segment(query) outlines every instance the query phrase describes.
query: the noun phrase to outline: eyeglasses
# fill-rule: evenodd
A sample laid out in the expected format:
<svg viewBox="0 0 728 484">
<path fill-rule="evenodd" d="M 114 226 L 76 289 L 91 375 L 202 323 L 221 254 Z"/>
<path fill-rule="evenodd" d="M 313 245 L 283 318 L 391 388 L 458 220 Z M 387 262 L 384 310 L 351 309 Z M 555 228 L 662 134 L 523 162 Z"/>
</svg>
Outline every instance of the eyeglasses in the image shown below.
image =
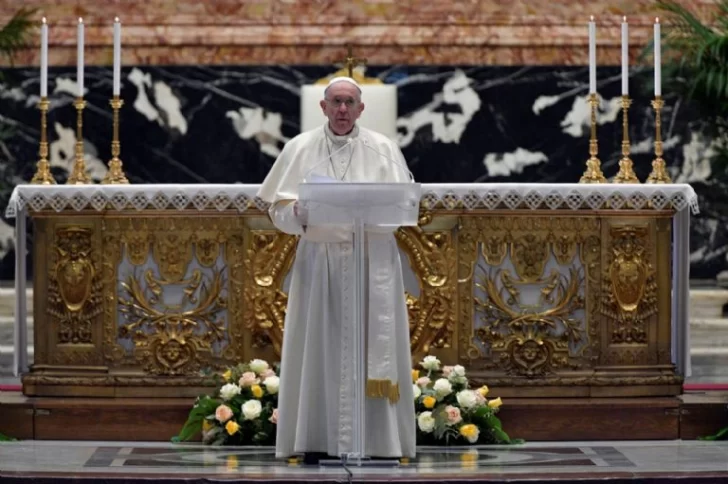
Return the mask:
<svg viewBox="0 0 728 484">
<path fill-rule="evenodd" d="M 347 98 L 343 99 L 339 98 L 332 99 L 326 99 L 326 102 L 331 104 L 338 108 L 343 104 L 348 108 L 351 108 L 357 105 L 359 101 L 352 98 Z"/>
</svg>

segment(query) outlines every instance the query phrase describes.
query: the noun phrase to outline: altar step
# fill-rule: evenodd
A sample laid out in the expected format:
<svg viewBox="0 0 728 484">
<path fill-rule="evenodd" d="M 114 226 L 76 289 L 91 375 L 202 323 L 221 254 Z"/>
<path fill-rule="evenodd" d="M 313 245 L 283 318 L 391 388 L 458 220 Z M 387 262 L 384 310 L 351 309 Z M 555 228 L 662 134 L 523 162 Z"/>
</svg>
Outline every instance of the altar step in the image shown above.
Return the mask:
<svg viewBox="0 0 728 484">
<path fill-rule="evenodd" d="M 677 439 L 690 440 L 712 434 L 728 423 L 728 414 L 725 410 L 728 395 L 691 393 L 676 397 L 630 398 L 575 398 L 507 399 L 499 414 L 504 430 L 513 438 L 520 438 L 530 442 L 540 441 L 673 440 Z M 193 404 L 190 398 L 87 398 L 27 397 L 17 393 L 0 393 L 0 433 L 23 439 L 50 440 L 144 441 L 170 441 L 181 429 Z M 139 418 L 140 415 L 153 415 L 155 418 Z"/>
</svg>

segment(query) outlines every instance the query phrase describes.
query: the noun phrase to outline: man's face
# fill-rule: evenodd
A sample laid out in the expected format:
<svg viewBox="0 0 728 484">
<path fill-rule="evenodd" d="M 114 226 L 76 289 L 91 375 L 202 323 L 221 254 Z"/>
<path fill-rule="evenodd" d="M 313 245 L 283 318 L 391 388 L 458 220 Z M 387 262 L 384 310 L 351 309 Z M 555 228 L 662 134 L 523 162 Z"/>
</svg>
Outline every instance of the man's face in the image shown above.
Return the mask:
<svg viewBox="0 0 728 484">
<path fill-rule="evenodd" d="M 320 104 L 325 115 L 328 119 L 333 132 L 338 135 L 343 135 L 351 131 L 355 122 L 360 117 L 365 105 L 361 102 L 359 90 L 353 85 L 347 82 L 342 81 L 331 85 L 328 89 L 324 99 Z"/>
</svg>

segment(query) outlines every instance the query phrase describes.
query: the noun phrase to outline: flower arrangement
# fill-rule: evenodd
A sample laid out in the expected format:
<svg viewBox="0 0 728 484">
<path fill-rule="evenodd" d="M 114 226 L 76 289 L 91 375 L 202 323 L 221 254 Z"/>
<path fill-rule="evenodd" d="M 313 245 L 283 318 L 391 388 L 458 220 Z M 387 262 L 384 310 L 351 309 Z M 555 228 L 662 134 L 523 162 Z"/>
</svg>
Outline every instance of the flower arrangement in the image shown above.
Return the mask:
<svg viewBox="0 0 728 484">
<path fill-rule="evenodd" d="M 420 364 L 427 374 L 421 376 L 421 370 L 413 369 L 412 373 L 417 425 L 417 445 L 509 444 L 513 442 L 502 429 L 501 421 L 496 415 L 502 403 L 501 397 L 487 400 L 489 390 L 486 385 L 474 390 L 470 389 L 464 366 L 441 366 L 441 361 L 434 356 L 426 356 Z"/>
<path fill-rule="evenodd" d="M 198 397 L 180 433 L 172 440 L 179 441 L 189 441 L 201 432 L 203 443 L 210 445 L 275 445 L 278 410 L 279 368 L 270 366 L 265 360 L 255 359 L 248 363 L 235 366 L 222 373 L 212 375 L 216 383 L 215 393 Z M 463 366 L 441 366 L 441 362 L 435 356 L 426 356 L 419 365 L 427 372 L 423 376 L 418 368 L 412 371 L 417 429 L 417 445 L 430 445 L 507 444 L 514 443 L 502 429 L 501 421 L 495 416 L 503 402 L 499 398 L 487 400 L 488 388 L 484 386 L 471 391 Z"/>
<path fill-rule="evenodd" d="M 255 359 L 246 364 L 241 364 L 227 370 L 221 375 L 214 375 L 217 385 L 213 396 L 207 395 L 198 397 L 180 434 L 173 440 L 180 441 L 188 441 L 201 432 L 203 443 L 211 445 L 273 445 L 275 441 L 278 412 L 277 403 L 279 384 L 279 372 L 277 368 L 272 368 L 265 360 Z"/>
</svg>

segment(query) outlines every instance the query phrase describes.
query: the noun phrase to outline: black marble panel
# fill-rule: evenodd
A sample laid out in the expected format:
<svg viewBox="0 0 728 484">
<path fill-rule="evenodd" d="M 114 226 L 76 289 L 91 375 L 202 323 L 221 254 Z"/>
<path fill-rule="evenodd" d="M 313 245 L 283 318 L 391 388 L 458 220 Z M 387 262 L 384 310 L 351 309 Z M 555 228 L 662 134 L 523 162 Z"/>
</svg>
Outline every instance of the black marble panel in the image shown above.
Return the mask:
<svg viewBox="0 0 728 484">
<path fill-rule="evenodd" d="M 584 170 L 589 140 L 588 73 L 585 67 L 369 66 L 367 75 L 398 85 L 398 125 L 400 146 L 417 180 L 424 183 L 451 182 L 577 182 Z M 300 132 L 300 87 L 333 72 L 323 66 L 141 66 L 123 68 L 121 140 L 125 172 L 133 183 L 261 183 L 285 141 Z M 702 133 L 701 122 L 682 98 L 666 93 L 663 115 L 666 160 L 674 181 L 692 184 L 700 196 L 701 215 L 693 218 L 691 233 L 692 278 L 714 278 L 727 268 L 728 233 L 724 206 L 728 200 L 725 173 L 714 173 L 707 158 L 716 143 Z M 30 180 L 34 172 L 39 138 L 38 90 L 39 78 L 36 68 L 0 69 L 0 210 L 4 211 L 13 186 Z M 91 67 L 86 68 L 87 107 L 84 113 L 84 139 L 87 164 L 96 178 L 103 178 L 110 155 L 111 125 L 111 68 Z M 49 74 L 51 163 L 58 182 L 64 182 L 72 163 L 76 113 L 72 104 L 75 93 L 75 68 L 53 68 Z M 635 170 L 642 181 L 648 176 L 653 155 L 654 127 L 650 71 L 636 70 L 632 73 L 629 129 Z M 599 91 L 604 100 L 600 106 L 598 138 L 603 170 L 609 178 L 616 174 L 621 153 L 622 129 L 619 68 L 602 68 L 598 71 Z M 0 220 L 0 281 L 13 279 L 12 220 Z"/>
</svg>

